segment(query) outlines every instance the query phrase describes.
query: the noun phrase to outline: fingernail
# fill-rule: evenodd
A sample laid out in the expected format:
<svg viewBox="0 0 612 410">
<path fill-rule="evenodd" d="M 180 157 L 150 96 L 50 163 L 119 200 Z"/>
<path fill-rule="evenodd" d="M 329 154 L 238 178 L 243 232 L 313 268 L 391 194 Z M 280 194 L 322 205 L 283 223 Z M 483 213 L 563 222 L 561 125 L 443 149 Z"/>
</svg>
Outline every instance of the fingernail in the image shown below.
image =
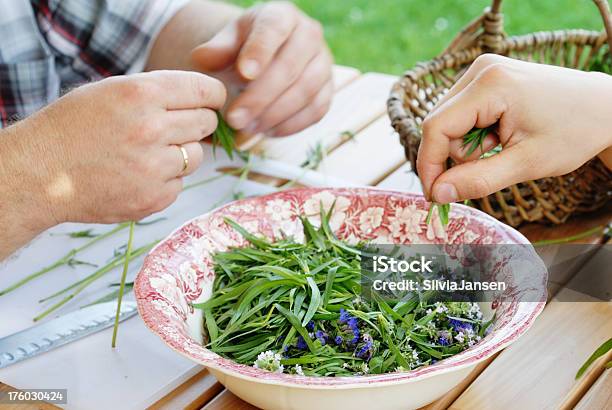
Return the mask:
<svg viewBox="0 0 612 410">
<path fill-rule="evenodd" d="M 456 189 L 453 184 L 446 183 L 442 183 L 434 186 L 434 194 L 433 196 L 436 202 L 443 203 L 447 203 L 456 202 L 458 199 L 458 194 Z"/>
<path fill-rule="evenodd" d="M 254 134 L 257 129 L 259 125 L 259 121 L 255 120 L 248 125 L 248 126 L 244 128 L 244 132 L 248 134 Z"/>
<path fill-rule="evenodd" d="M 254 60 L 245 60 L 241 65 L 241 71 L 242 75 L 248 79 L 253 79 L 258 75 L 260 66 L 258 62 Z"/>
<path fill-rule="evenodd" d="M 242 108 L 238 108 L 228 113 L 228 121 L 233 128 L 238 129 L 242 129 L 248 125 L 249 121 L 249 113 L 247 109 Z"/>
</svg>

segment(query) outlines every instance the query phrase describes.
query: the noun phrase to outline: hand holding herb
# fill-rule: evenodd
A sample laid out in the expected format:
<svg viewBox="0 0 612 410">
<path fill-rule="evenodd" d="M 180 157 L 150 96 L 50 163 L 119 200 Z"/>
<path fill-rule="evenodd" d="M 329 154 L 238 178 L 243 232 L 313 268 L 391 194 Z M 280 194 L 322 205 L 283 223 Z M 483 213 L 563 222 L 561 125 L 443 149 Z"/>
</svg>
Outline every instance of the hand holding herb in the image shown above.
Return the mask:
<svg viewBox="0 0 612 410">
<path fill-rule="evenodd" d="M 45 108 L 44 112 L 37 113 L 0 132 L 0 152 L 2 159 L 0 186 L 3 210 L 0 214 L 0 261 L 41 232 L 61 222 L 108 223 L 141 219 L 170 205 L 181 191 L 180 176 L 193 172 L 204 159 L 199 141 L 214 131 L 217 110 L 225 104 L 225 87 L 217 80 L 196 72 L 178 71 L 156 71 L 106 79 L 77 88 Z M 187 170 L 183 170 L 183 155 L 178 146 L 182 147 L 189 155 Z"/>
<path fill-rule="evenodd" d="M 607 109 L 612 103 L 612 76 L 526 62 L 490 54 L 478 58 L 441 101 L 423 123 L 423 134 L 417 166 L 427 196 L 440 204 L 483 197 L 515 183 L 571 172 L 593 157 L 599 156 L 608 166 L 612 167 L 612 121 Z M 470 133 L 470 141 L 480 141 L 477 145 L 466 146 L 463 137 L 474 127 L 483 128 L 499 123 L 495 133 L 484 134 Z M 501 144 L 504 149 L 496 155 L 481 159 L 482 154 Z M 444 166 L 449 156 L 458 164 L 447 170 Z"/>
</svg>

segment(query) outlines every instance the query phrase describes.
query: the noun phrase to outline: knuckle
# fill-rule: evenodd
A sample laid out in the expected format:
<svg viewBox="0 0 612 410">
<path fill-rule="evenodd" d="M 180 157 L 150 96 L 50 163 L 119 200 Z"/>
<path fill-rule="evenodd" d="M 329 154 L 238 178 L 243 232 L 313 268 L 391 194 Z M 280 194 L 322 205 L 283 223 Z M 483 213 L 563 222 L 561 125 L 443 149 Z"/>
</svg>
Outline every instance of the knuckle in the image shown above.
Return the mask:
<svg viewBox="0 0 612 410">
<path fill-rule="evenodd" d="M 210 96 L 209 87 L 207 83 L 204 79 L 197 75 L 192 75 L 194 76 L 190 76 L 190 86 L 193 91 L 196 95 L 198 101 L 204 101 L 208 100 Z"/>
<path fill-rule="evenodd" d="M 215 112 L 209 109 L 202 109 L 201 115 L 202 119 L 201 131 L 201 135 L 207 136 L 213 133 L 216 129 L 218 125 L 218 118 Z"/>
<path fill-rule="evenodd" d="M 481 175 L 477 175 L 472 179 L 467 197 L 474 198 L 479 198 L 484 197 L 488 195 L 493 192 L 491 185 L 488 179 Z"/>
<path fill-rule="evenodd" d="M 142 189 L 137 189 L 135 193 L 132 195 L 132 199 L 129 203 L 129 212 L 140 219 L 152 213 L 153 199 L 151 193 L 146 191 Z"/>
<path fill-rule="evenodd" d="M 137 102 L 149 99 L 155 95 L 155 85 L 140 79 L 130 79 L 125 81 L 117 82 L 118 93 L 121 98 L 129 102 Z"/>
<path fill-rule="evenodd" d="M 285 75 L 287 80 L 286 81 L 291 84 L 295 82 L 299 77 L 301 73 L 301 67 L 295 60 L 291 59 L 292 60 L 288 60 L 284 63 L 285 69 Z"/>
<path fill-rule="evenodd" d="M 314 109 L 314 118 L 315 122 L 320 120 L 325 116 L 328 111 L 330 105 L 329 101 L 325 101 L 325 102 L 318 104 Z"/>
<path fill-rule="evenodd" d="M 141 121 L 135 126 L 130 138 L 133 143 L 142 144 L 148 144 L 155 141 L 159 139 L 163 133 L 164 127 L 160 120 L 148 118 L 148 119 Z"/>
<path fill-rule="evenodd" d="M 501 80 L 507 81 L 509 77 L 509 70 L 507 65 L 503 63 L 498 62 L 490 65 L 485 68 L 476 80 L 482 83 L 497 83 Z"/>
<path fill-rule="evenodd" d="M 174 188 L 172 188 L 164 191 L 159 195 L 151 205 L 151 213 L 158 212 L 166 208 L 172 204 L 176 200 L 178 196 L 180 191 Z"/>
<path fill-rule="evenodd" d="M 435 116 L 436 115 L 429 115 L 423 120 L 422 125 L 421 125 L 423 138 L 425 138 L 429 135 L 431 135 L 434 133 L 437 126 L 437 120 Z"/>
<path fill-rule="evenodd" d="M 308 27 L 309 35 L 310 39 L 315 39 L 319 41 L 323 39 L 324 37 L 324 29 L 321 23 L 313 19 L 309 19 Z"/>
<path fill-rule="evenodd" d="M 477 57 L 472 64 L 474 67 L 482 69 L 493 64 L 500 63 L 503 59 L 504 58 L 496 54 L 490 53 L 486 53 L 488 54 L 483 54 Z"/>
<path fill-rule="evenodd" d="M 320 91 L 320 87 L 317 86 L 313 79 L 304 79 L 304 81 L 300 81 L 299 87 L 300 87 L 299 97 L 301 100 L 301 102 L 305 102 L 309 99 L 313 97 L 316 93 Z"/>
<path fill-rule="evenodd" d="M 270 6 L 274 9 L 282 13 L 288 13 L 286 12 L 295 13 L 299 11 L 299 10 L 292 2 L 288 1 L 277 1 L 271 3 Z"/>
</svg>

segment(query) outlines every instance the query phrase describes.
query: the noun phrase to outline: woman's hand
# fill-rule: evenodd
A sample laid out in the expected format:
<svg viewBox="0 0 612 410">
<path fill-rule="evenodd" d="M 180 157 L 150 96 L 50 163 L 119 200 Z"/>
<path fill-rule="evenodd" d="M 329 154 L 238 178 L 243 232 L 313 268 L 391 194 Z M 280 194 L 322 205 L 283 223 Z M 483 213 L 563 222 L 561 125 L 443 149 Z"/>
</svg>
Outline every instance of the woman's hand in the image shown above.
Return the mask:
<svg viewBox="0 0 612 410">
<path fill-rule="evenodd" d="M 529 180 L 569 173 L 597 155 L 611 168 L 612 161 L 612 76 L 520 61 L 487 53 L 478 58 L 449 92 L 436 106 L 423 123 L 423 139 L 418 152 L 417 167 L 426 195 L 437 202 L 444 203 L 483 197 L 513 184 Z M 474 127 L 484 128 L 499 123 L 496 133 L 488 135 L 483 143 L 485 152 L 501 143 L 503 150 L 498 154 L 485 159 L 479 159 L 483 151 L 477 149 L 471 156 L 465 157 L 467 148 L 462 147 L 462 137 Z M 445 162 L 449 156 L 459 164 L 445 171 Z"/>
<path fill-rule="evenodd" d="M 225 104 L 226 90 L 220 81 L 196 72 L 159 71 L 111 78 L 75 89 L 39 112 L 3 131 L 0 148 L 2 155 L 1 176 L 11 176 L 2 180 L 4 211 L 13 207 L 12 220 L 24 219 L 23 224 L 34 234 L 58 223 L 67 221 L 107 223 L 130 220 L 138 220 L 171 204 L 182 189 L 182 176 L 192 172 L 203 162 L 203 152 L 200 140 L 211 134 L 217 126 L 216 112 Z M 188 153 L 188 165 L 185 171 L 183 155 L 179 145 Z M 2 229 L 11 222 L 0 218 Z"/>
<path fill-rule="evenodd" d="M 301 12 L 292 3 L 272 2 L 253 7 L 222 29 L 214 38 L 193 50 L 192 57 L 195 67 L 207 73 L 214 73 L 225 82 L 246 87 L 229 106 L 226 115 L 231 126 L 249 133 L 267 132 L 273 135 L 286 135 L 294 133 L 320 120 L 328 109 L 333 92 L 332 73 L 332 58 L 324 39 L 321 25 Z"/>
</svg>

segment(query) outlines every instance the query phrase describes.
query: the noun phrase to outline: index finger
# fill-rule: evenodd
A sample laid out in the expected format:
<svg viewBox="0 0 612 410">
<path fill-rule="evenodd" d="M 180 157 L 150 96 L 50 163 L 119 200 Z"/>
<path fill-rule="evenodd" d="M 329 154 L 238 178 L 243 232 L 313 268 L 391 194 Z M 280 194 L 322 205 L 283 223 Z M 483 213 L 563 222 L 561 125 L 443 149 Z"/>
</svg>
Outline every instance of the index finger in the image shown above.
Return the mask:
<svg viewBox="0 0 612 410">
<path fill-rule="evenodd" d="M 212 77 L 197 72 L 187 71 L 156 71 L 150 73 L 158 87 L 160 87 L 163 94 L 163 99 L 166 109 L 171 110 L 204 108 L 208 108 L 218 110 L 224 106 L 226 99 L 226 89 L 222 82 Z"/>
<path fill-rule="evenodd" d="M 477 78 L 464 89 L 441 106 L 424 121 L 422 129 L 423 135 L 419 148 L 417 159 L 417 170 L 422 183 L 425 196 L 431 199 L 431 189 L 435 181 L 445 170 L 445 164 L 451 153 L 451 140 L 461 138 L 474 127 L 483 128 L 497 122 L 505 110 L 502 100 L 497 98 L 491 87 L 480 87 Z"/>
<path fill-rule="evenodd" d="M 239 73 L 247 80 L 253 80 L 267 68 L 278 51 L 287 40 L 296 27 L 297 21 L 297 11 L 293 5 L 281 3 L 271 3 L 262 6 L 253 18 L 252 26 L 237 59 L 237 65 Z"/>
</svg>

